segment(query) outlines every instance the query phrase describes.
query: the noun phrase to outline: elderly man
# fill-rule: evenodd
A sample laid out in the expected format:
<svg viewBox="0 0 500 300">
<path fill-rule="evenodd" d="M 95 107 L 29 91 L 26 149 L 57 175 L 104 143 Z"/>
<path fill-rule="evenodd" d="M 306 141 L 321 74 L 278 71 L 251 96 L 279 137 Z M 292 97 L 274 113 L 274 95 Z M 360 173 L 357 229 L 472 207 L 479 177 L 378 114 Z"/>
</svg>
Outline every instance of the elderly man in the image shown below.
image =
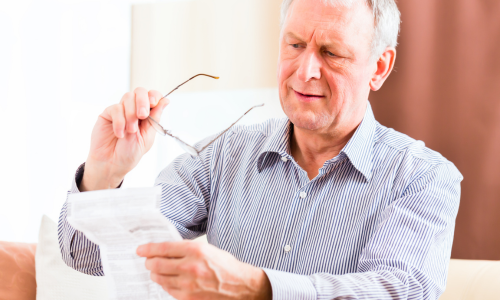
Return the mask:
<svg viewBox="0 0 500 300">
<path fill-rule="evenodd" d="M 192 239 L 206 233 L 210 245 L 187 241 L 142 245 L 137 250 L 138 255 L 147 257 L 146 266 L 151 272 L 151 278 L 178 299 L 437 299 L 445 288 L 456 215 L 459 204 L 461 175 L 454 165 L 422 143 L 381 125 L 375 120 L 368 99 L 370 90 L 379 90 L 394 66 L 399 25 L 399 12 L 394 0 L 285 0 L 283 4 L 278 75 L 280 102 L 288 119 L 270 120 L 260 125 L 235 127 L 195 157 L 186 154 L 179 157 L 159 174 L 156 184 L 162 187 L 162 213 L 173 222 L 185 239 Z M 158 120 L 167 103 L 158 92 L 138 88 L 132 93 L 125 94 L 120 103 L 107 108 L 98 119 L 92 134 L 92 146 L 86 162 L 77 173 L 71 193 L 118 187 L 127 173 L 134 168 L 153 143 L 155 131 L 145 119 L 150 115 Z M 91 275 L 103 275 L 98 248 L 67 223 L 64 207 L 60 219 L 60 244 L 65 261 L 72 267 Z"/>
</svg>

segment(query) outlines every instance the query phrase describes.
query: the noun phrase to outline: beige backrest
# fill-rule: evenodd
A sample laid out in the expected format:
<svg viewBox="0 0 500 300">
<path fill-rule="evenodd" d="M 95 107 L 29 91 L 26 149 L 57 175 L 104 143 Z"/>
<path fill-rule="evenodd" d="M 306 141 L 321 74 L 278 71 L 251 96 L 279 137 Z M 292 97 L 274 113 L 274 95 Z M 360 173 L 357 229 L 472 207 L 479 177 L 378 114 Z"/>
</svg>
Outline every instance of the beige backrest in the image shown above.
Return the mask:
<svg viewBox="0 0 500 300">
<path fill-rule="evenodd" d="M 447 285 L 445 293 L 440 298 L 440 300 L 496 300 L 500 299 L 500 261 L 465 260 L 452 259 L 449 268 Z"/>
<path fill-rule="evenodd" d="M 133 5 L 132 10 L 132 49 L 131 72 L 131 89 L 140 86 L 167 91 L 183 80 L 197 73 L 206 73 L 221 77 L 221 80 L 198 79 L 182 88 L 182 91 L 203 91 L 213 89 L 225 90 L 232 89 L 272 88 L 277 86 L 276 71 L 279 47 L 279 21 L 281 0 L 193 0 Z"/>
</svg>

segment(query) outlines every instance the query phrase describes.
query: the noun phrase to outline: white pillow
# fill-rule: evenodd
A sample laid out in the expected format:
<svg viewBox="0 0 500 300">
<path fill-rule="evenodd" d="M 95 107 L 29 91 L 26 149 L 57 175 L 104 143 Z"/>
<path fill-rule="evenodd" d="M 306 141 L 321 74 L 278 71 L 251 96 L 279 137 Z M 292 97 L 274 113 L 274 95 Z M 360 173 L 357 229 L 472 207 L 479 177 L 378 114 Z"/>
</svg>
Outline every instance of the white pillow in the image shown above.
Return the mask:
<svg viewBox="0 0 500 300">
<path fill-rule="evenodd" d="M 39 242 L 37 246 L 35 258 L 37 289 L 36 300 L 100 300 L 108 299 L 107 284 L 105 277 L 101 276 L 92 276 L 81 273 L 67 266 L 62 259 L 57 236 L 57 226 L 51 219 L 44 215 L 42 219 L 39 235 Z"/>
</svg>

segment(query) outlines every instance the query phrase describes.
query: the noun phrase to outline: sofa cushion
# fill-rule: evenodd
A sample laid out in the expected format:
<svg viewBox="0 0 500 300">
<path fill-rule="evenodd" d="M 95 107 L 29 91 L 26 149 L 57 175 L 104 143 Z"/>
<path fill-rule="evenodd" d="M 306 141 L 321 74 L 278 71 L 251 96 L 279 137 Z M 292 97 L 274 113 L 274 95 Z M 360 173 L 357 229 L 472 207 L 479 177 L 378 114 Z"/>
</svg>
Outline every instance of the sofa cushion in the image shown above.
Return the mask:
<svg viewBox="0 0 500 300">
<path fill-rule="evenodd" d="M 42 219 L 39 235 L 39 241 L 36 252 L 36 262 L 37 300 L 86 300 L 90 299 L 95 300 L 101 300 L 108 299 L 106 278 L 102 276 L 91 276 L 77 271 L 66 265 L 63 260 L 59 246 L 57 232 L 57 226 L 51 219 L 44 215 Z"/>
<path fill-rule="evenodd" d="M 21 300 L 36 300 L 35 258 L 36 244 L 17 243 L 5 242 L 0 242 L 0 299 Z"/>
<path fill-rule="evenodd" d="M 496 300 L 500 299 L 500 261 L 466 260 L 452 259 L 450 263 L 448 275 L 447 286 L 445 291 L 439 300 Z"/>
</svg>

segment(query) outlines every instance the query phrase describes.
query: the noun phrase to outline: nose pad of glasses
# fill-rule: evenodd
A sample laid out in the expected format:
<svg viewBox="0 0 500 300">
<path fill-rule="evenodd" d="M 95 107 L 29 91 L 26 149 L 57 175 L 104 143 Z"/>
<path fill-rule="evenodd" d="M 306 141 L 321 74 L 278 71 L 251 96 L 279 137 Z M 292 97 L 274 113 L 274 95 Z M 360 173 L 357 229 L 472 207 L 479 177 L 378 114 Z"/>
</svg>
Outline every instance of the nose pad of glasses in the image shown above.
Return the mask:
<svg viewBox="0 0 500 300">
<path fill-rule="evenodd" d="M 199 151 L 193 147 L 183 142 L 177 138 L 174 138 L 177 143 L 178 143 L 181 148 L 192 156 L 194 157 L 198 157 L 199 155 Z"/>
</svg>

